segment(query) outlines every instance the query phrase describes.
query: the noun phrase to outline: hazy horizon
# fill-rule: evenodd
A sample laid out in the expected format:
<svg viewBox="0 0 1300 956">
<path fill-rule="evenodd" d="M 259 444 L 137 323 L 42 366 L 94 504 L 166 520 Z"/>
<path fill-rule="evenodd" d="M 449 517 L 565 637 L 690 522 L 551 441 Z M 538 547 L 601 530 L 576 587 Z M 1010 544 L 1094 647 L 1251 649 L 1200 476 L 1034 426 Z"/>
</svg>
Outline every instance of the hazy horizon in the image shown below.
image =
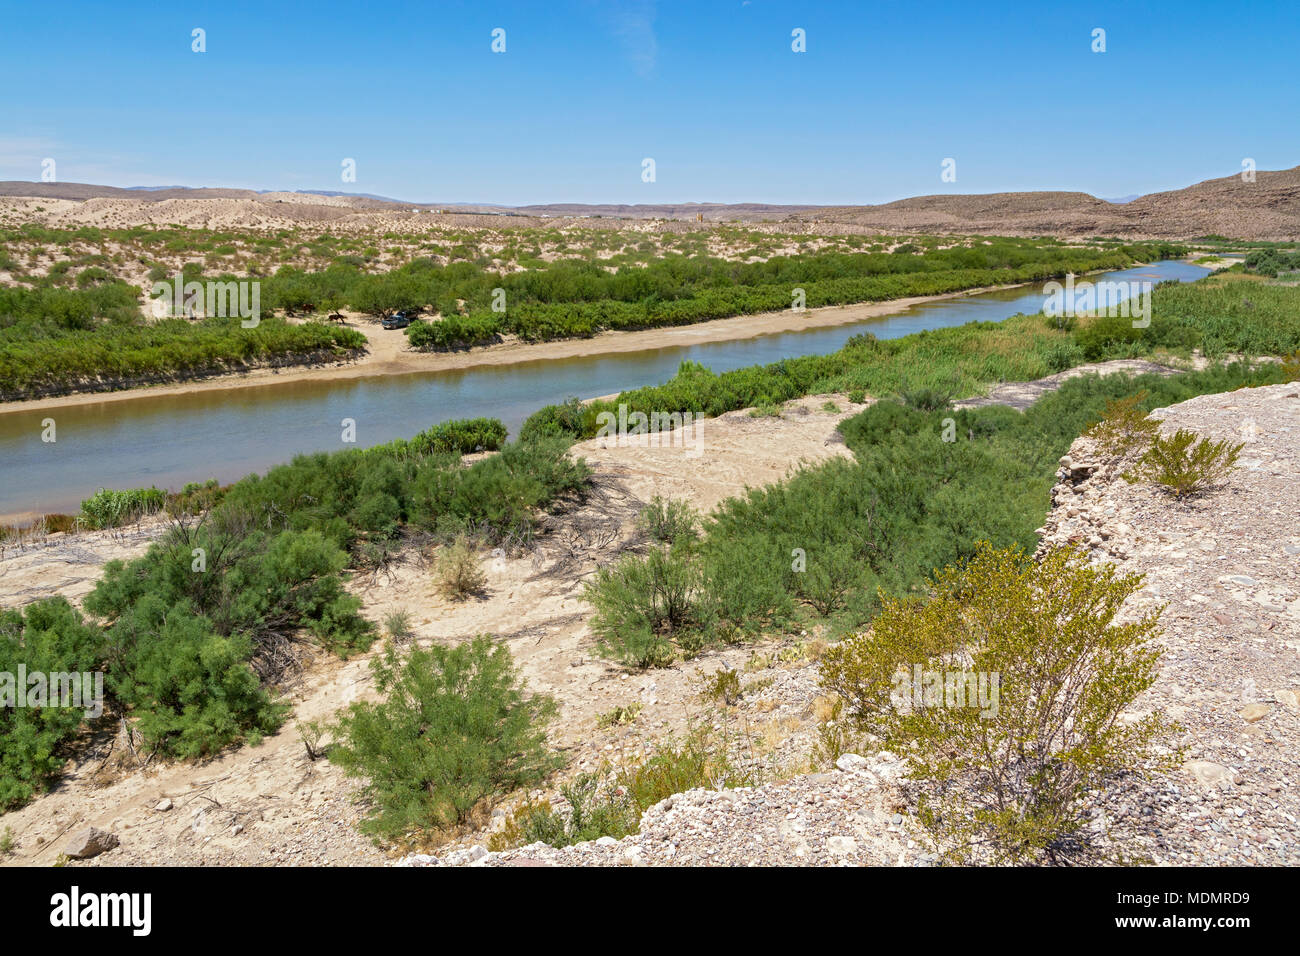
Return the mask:
<svg viewBox="0 0 1300 956">
<path fill-rule="evenodd" d="M 944 194 L 934 193 L 900 196 L 870 204 L 852 203 L 778 203 L 760 199 L 737 200 L 683 199 L 644 200 L 635 202 L 623 202 L 592 200 L 580 201 L 563 199 L 511 204 L 493 200 L 439 199 L 415 199 L 397 196 L 386 196 L 372 193 L 302 187 L 265 188 L 204 183 L 192 185 L 173 183 L 162 185 L 143 185 L 101 182 L 72 182 L 59 180 L 62 185 L 102 186 L 142 192 L 152 192 L 173 189 L 244 189 L 261 194 L 278 192 L 363 198 L 424 206 L 467 206 L 512 209 L 534 206 L 706 206 L 729 205 L 790 206 L 826 207 L 862 205 L 881 205 L 905 199 Z M 1196 183 L 1170 185 L 1143 193 L 1134 193 L 1118 196 L 1093 196 L 1114 204 L 1126 204 L 1145 195 L 1182 189 Z M 956 193 L 951 195 L 989 195 L 1005 192 L 1087 192 L 1079 189 L 1027 190 L 1000 190 L 984 192 Z M 20 180 L 6 182 L 29 182 L 40 186 L 40 180 Z"/>
</svg>

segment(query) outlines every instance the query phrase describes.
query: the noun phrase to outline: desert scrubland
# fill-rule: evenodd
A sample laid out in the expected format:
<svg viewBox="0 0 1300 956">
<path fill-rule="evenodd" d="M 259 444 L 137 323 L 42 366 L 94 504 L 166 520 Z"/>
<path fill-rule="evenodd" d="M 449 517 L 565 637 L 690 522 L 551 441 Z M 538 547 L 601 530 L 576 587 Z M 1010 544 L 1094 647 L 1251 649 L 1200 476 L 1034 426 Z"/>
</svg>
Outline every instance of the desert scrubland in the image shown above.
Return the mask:
<svg viewBox="0 0 1300 956">
<path fill-rule="evenodd" d="M 1205 259 L 1214 275 L 1151 289 L 1149 322 L 1103 310 L 1027 315 L 886 339 L 856 334 L 838 351 L 721 373 L 687 362 L 665 383 L 538 408 L 514 435 L 493 419 L 449 422 L 370 448 L 306 455 L 228 485 L 111 490 L 0 536 L 0 669 L 101 674 L 103 711 L 8 709 L 0 717 L 0 861 L 57 863 L 86 826 L 113 834 L 117 844 L 84 864 L 858 862 L 1295 863 L 1300 619 L 1294 470 L 1300 442 L 1300 258 L 1292 241 L 1296 173 L 1260 173 L 1270 202 L 1248 209 L 1222 180 L 1104 210 L 1073 194 L 1027 194 L 1017 202 L 964 197 L 847 209 L 708 209 L 703 222 L 625 209 L 434 213 L 371 200 L 297 194 L 125 196 L 72 188 L 0 196 L 0 385 L 8 402 L 53 409 L 106 389 L 193 389 L 243 376 L 385 374 L 646 347 L 669 336 L 741 337 L 810 322 L 854 321 L 921 298 L 1119 268 L 1169 257 Z M 918 661 L 1009 677 L 988 712 L 888 706 L 903 664 Z M 151 288 L 180 275 L 185 282 L 257 282 L 262 312 L 252 328 L 237 315 L 164 316 Z M 1041 764 L 1016 764 L 1027 737 L 1043 745 Z M 417 312 L 404 331 L 377 326 L 397 310 Z M 1029 715 L 1050 700 L 1048 730 Z"/>
</svg>

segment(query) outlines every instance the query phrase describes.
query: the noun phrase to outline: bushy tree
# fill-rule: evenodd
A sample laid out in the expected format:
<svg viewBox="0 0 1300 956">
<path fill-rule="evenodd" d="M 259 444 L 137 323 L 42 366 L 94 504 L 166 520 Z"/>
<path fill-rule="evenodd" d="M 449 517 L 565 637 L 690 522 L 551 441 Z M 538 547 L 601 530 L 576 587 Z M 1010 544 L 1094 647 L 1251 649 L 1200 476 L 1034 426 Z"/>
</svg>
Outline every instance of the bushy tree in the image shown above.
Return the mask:
<svg viewBox="0 0 1300 956">
<path fill-rule="evenodd" d="M 222 634 L 188 602 L 168 608 L 152 594 L 135 607 L 133 643 L 121 666 L 111 674 L 110 685 L 115 695 L 130 710 L 144 739 L 177 757 L 186 758 L 211 754 L 229 743 L 243 739 L 255 739 L 278 728 L 288 709 L 272 701 L 249 664 L 253 645 L 247 634 Z"/>
<path fill-rule="evenodd" d="M 697 538 L 699 531 L 699 515 L 686 501 L 667 499 L 655 494 L 649 504 L 639 512 L 636 528 L 656 541 L 671 546 L 679 541 L 688 542 Z"/>
<path fill-rule="evenodd" d="M 507 648 L 484 635 L 455 647 L 436 645 L 402 654 L 390 643 L 371 661 L 381 702 L 353 704 L 339 720 L 338 744 L 329 755 L 350 776 L 363 778 L 372 806 L 365 830 L 392 840 L 418 831 L 462 823 L 481 800 L 538 783 L 562 762 L 547 750 L 545 728 L 556 712 L 553 699 L 526 695 Z"/>
<path fill-rule="evenodd" d="M 83 621 L 82 617 L 62 596 L 37 601 L 20 610 L 0 610 L 0 672 L 16 683 L 8 687 L 0 686 L 0 694 L 15 693 L 14 700 L 0 700 L 0 812 L 18 805 L 44 789 L 59 771 L 67 757 L 66 746 L 80 728 L 93 702 L 83 700 L 84 708 L 57 706 L 47 699 L 47 706 L 17 706 L 17 694 L 25 690 L 16 685 L 21 666 L 27 675 L 63 673 L 89 673 L 99 669 L 102 635 L 98 628 Z"/>
<path fill-rule="evenodd" d="M 701 581 L 699 567 L 685 548 L 653 548 L 644 556 L 626 555 L 613 566 L 601 567 L 585 587 L 584 597 L 595 609 L 591 624 L 602 652 L 629 665 L 639 667 L 663 666 L 672 661 L 674 642 L 703 627 L 699 590 Z"/>
<path fill-rule="evenodd" d="M 298 629 L 305 629 L 323 646 L 343 653 L 366 647 L 373 638 L 374 627 L 359 615 L 360 600 L 343 589 L 338 575 L 348 562 L 347 555 L 315 531 L 269 532 L 256 526 L 245 513 L 222 511 L 200 526 L 177 524 L 140 559 L 106 564 L 103 577 L 86 599 L 85 608 L 106 620 L 106 652 L 110 665 L 109 685 L 138 721 L 147 739 L 179 757 L 210 753 L 241 737 L 260 735 L 277 726 L 283 714 L 261 685 L 277 682 L 292 659 L 291 644 Z"/>
<path fill-rule="evenodd" d="M 889 748 L 907 758 L 920 818 L 941 850 L 956 860 L 993 858 L 1020 861 L 1069 849 L 1088 820 L 1087 795 L 1117 773 L 1173 766 L 1172 752 L 1160 746 L 1170 727 L 1158 713 L 1134 720 L 1121 719 L 1128 707 L 1157 678 L 1158 611 L 1125 623 L 1114 622 L 1122 605 L 1141 585 L 1141 576 L 1119 573 L 1113 565 L 1091 566 L 1085 554 L 1072 549 L 1053 550 L 1037 563 L 1017 548 L 995 549 L 985 544 L 966 563 L 936 573 L 930 597 L 888 598 L 872 628 L 831 648 L 822 660 L 822 684 L 839 695 L 862 726 L 881 735 Z M 916 671 L 939 676 L 916 687 Z"/>
</svg>

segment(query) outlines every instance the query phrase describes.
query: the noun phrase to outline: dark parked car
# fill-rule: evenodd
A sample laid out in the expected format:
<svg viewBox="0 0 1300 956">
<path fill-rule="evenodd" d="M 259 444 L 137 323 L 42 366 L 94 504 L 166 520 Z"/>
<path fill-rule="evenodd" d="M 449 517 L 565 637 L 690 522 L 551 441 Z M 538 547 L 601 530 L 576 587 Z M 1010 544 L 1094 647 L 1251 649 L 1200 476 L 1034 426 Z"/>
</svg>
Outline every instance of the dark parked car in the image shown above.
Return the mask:
<svg viewBox="0 0 1300 956">
<path fill-rule="evenodd" d="M 382 319 L 381 326 L 384 330 L 401 329 L 409 326 L 413 318 L 409 313 L 399 311 Z"/>
</svg>

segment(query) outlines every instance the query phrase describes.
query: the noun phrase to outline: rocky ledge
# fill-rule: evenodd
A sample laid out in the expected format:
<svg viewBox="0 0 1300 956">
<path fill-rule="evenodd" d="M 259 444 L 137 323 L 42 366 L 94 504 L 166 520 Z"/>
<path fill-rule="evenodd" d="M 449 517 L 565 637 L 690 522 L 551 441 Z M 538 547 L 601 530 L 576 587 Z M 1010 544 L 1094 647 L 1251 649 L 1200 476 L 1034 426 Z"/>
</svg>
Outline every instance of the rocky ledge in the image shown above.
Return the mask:
<svg viewBox="0 0 1300 956">
<path fill-rule="evenodd" d="M 608 837 L 559 849 L 538 843 L 503 852 L 490 852 L 481 846 L 456 850 L 444 856 L 416 855 L 405 857 L 397 866 L 608 866 L 923 865 L 933 862 L 909 833 L 895 784 L 904 770 L 902 761 L 886 751 L 868 758 L 845 753 L 831 772 L 800 776 L 779 783 L 717 791 L 693 790 L 663 800 L 643 813 L 640 833 L 618 840 Z"/>
<path fill-rule="evenodd" d="M 1041 532 L 1043 547 L 1073 543 L 1088 550 L 1094 558 L 1146 576 L 1143 587 L 1125 608 L 1139 613 L 1163 605 L 1164 653 L 1157 682 L 1137 701 L 1143 713 L 1160 710 L 1183 727 L 1188 759 L 1182 771 L 1151 783 L 1131 781 L 1107 791 L 1101 812 L 1110 820 L 1129 823 L 1135 834 L 1127 848 L 1165 864 L 1299 864 L 1300 855 L 1300 383 L 1201 396 L 1152 413 L 1166 436 L 1180 429 L 1244 445 L 1238 465 L 1219 489 L 1181 502 L 1148 484 L 1130 484 L 1121 477 L 1132 463 L 1109 459 L 1088 439 L 1078 439 L 1062 459 L 1051 512 Z"/>
</svg>

